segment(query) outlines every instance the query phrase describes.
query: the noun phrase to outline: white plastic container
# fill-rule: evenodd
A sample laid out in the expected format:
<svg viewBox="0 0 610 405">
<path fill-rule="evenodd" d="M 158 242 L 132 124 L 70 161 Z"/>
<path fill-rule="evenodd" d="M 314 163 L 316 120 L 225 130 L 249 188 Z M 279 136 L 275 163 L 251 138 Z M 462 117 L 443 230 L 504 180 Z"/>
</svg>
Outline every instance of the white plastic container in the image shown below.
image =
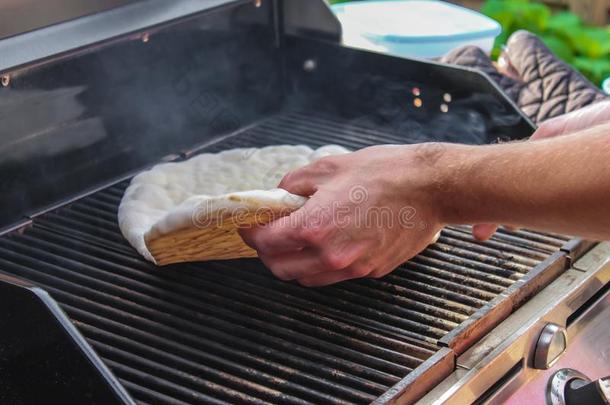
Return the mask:
<svg viewBox="0 0 610 405">
<path fill-rule="evenodd" d="M 399 56 L 426 58 L 434 58 L 442 56 L 453 49 L 466 45 L 475 45 L 490 53 L 496 37 L 501 33 L 502 29 L 499 23 L 477 12 L 442 1 L 428 0 L 380 0 L 376 1 L 358 1 L 333 5 L 332 9 L 341 22 L 343 29 L 343 41 L 345 45 L 393 54 Z"/>
</svg>

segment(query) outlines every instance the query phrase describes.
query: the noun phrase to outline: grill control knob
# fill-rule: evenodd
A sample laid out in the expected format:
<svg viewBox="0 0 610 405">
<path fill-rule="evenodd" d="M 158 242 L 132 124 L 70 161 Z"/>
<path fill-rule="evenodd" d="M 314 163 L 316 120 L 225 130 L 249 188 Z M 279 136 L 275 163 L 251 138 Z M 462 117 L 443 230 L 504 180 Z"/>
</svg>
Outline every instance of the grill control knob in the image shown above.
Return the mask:
<svg viewBox="0 0 610 405">
<path fill-rule="evenodd" d="M 534 353 L 534 365 L 533 363 L 534 369 L 545 370 L 551 367 L 565 351 L 567 347 L 567 335 L 565 329 L 557 324 L 549 323 L 543 329 L 537 341 Z"/>
<path fill-rule="evenodd" d="M 610 404 L 610 376 L 592 381 L 580 372 L 570 369 L 561 369 L 554 374 L 550 380 L 547 391 L 547 399 L 549 404 L 556 405 L 576 405 L 580 404 L 595 405 L 606 405 Z"/>
<path fill-rule="evenodd" d="M 590 382 L 583 380 L 577 379 L 570 381 L 566 387 L 565 397 L 567 405 L 574 404 L 603 405 L 610 405 L 610 376 L 605 378 L 600 379 Z"/>
</svg>

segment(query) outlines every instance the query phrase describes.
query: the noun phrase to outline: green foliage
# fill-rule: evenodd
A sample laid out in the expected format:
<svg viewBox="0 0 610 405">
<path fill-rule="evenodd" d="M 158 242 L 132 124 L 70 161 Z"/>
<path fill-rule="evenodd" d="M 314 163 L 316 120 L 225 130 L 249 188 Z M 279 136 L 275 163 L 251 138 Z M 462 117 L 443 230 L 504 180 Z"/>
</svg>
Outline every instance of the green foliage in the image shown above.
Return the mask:
<svg viewBox="0 0 610 405">
<path fill-rule="evenodd" d="M 595 83 L 601 83 L 605 78 L 610 77 L 610 58 L 595 59 L 591 58 L 583 57 L 575 57 L 573 63 L 573 65 L 592 81 Z"/>
<path fill-rule="evenodd" d="M 600 59 L 605 57 L 610 59 L 610 33 L 601 28 L 593 27 L 579 27 L 566 32 L 568 41 L 575 51 L 580 54 L 591 58 Z"/>
<path fill-rule="evenodd" d="M 527 29 L 538 34 L 545 32 L 551 15 L 550 9 L 544 5 L 537 3 L 531 3 L 527 0 L 487 0 L 484 4 L 481 10 L 483 13 L 493 18 L 497 21 L 504 27 L 506 31 L 515 31 L 521 29 Z"/>
<path fill-rule="evenodd" d="M 573 51 L 571 47 L 565 42 L 556 36 L 546 34 L 539 36 L 545 44 L 552 52 L 563 60 L 569 63 L 573 61 L 575 56 Z"/>
<path fill-rule="evenodd" d="M 571 30 L 582 26 L 582 22 L 579 16 L 573 13 L 569 12 L 558 12 L 550 17 L 547 26 L 548 33 L 549 32 L 559 36 L 563 36 L 564 30 Z"/>
<path fill-rule="evenodd" d="M 586 27 L 578 16 L 569 12 L 560 12 L 553 15 L 547 6 L 530 0 L 486 0 L 481 11 L 501 24 L 503 28 L 502 35 L 497 38 L 492 54 L 493 58 L 498 56 L 502 47 L 512 33 L 520 29 L 524 29 L 539 35 L 546 45 L 557 55 L 580 71 L 594 83 L 601 84 L 602 80 L 610 75 L 610 28 Z"/>
</svg>

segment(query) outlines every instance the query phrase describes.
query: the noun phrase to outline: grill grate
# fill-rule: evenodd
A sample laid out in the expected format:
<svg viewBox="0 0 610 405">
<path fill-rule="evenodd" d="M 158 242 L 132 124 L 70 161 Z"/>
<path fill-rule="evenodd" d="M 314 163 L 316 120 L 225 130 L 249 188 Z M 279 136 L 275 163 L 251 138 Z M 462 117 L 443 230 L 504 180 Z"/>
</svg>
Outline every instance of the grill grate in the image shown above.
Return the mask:
<svg viewBox="0 0 610 405">
<path fill-rule="evenodd" d="M 255 259 L 178 265 L 159 270 L 139 257 L 125 242 L 117 226 L 116 210 L 128 182 L 124 181 L 89 196 L 70 205 L 35 217 L 31 228 L 0 238 L 0 272 L 21 276 L 43 287 L 54 297 L 131 394 L 140 402 L 175 404 L 192 403 L 368 403 L 381 395 L 439 350 L 439 340 L 561 248 L 568 238 L 526 231 L 501 231 L 490 241 L 483 244 L 472 241 L 467 227 L 452 227 L 444 230 L 439 242 L 382 280 L 359 280 L 321 289 L 308 289 L 274 279 Z M 404 143 L 409 141 L 394 134 L 356 127 L 329 117 L 295 112 L 279 115 L 207 147 L 206 151 L 284 143 L 309 143 L 312 147 L 335 142 L 353 148 L 382 143 Z"/>
</svg>

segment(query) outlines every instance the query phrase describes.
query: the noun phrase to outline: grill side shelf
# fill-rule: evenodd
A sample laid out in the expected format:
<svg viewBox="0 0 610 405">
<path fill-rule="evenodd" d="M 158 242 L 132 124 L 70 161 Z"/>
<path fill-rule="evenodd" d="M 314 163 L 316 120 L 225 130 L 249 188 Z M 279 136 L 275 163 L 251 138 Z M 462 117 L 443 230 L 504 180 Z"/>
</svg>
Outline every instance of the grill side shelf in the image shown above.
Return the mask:
<svg viewBox="0 0 610 405">
<path fill-rule="evenodd" d="M 55 301 L 47 292 L 31 283 L 7 274 L 0 268 L 0 301 L 3 311 L 0 320 L 0 369 L 2 369 L 0 401 L 5 403 L 73 403 L 110 404 L 135 404 L 129 395 L 108 368 L 99 358 Z"/>
</svg>

